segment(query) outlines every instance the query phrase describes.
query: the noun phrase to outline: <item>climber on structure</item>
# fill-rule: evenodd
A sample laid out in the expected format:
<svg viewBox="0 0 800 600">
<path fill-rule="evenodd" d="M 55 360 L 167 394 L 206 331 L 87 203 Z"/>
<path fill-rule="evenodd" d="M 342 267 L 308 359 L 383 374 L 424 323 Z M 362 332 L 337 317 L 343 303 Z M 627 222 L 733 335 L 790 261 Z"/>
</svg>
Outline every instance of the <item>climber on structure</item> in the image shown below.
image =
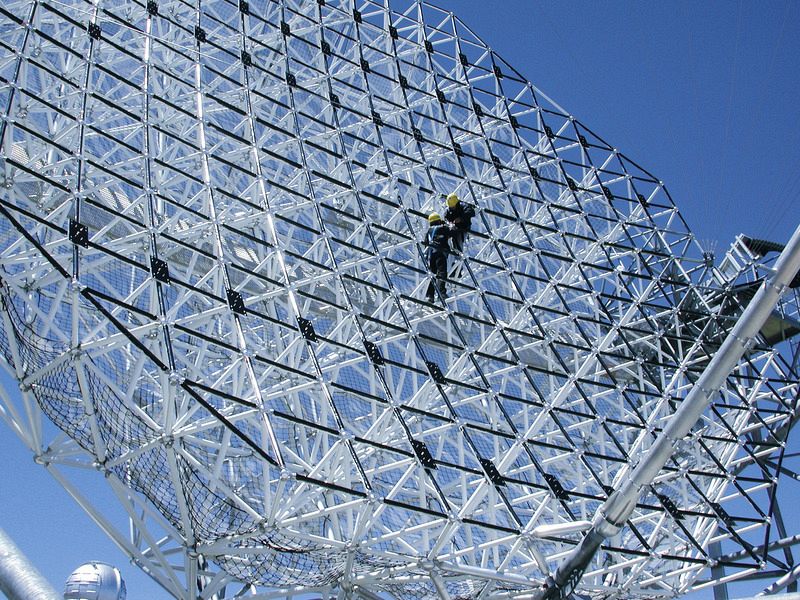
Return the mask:
<svg viewBox="0 0 800 600">
<path fill-rule="evenodd" d="M 464 244 L 471 227 L 471 221 L 475 214 L 475 210 L 473 206 L 469 204 L 461 202 L 455 193 L 451 193 L 446 197 L 447 209 L 444 215 L 444 219 L 452 231 L 452 244 L 454 252 L 458 255 L 463 253 Z M 460 275 L 460 269 L 458 271 Z"/>
<path fill-rule="evenodd" d="M 444 224 L 439 214 L 435 212 L 428 216 L 429 226 L 424 244 L 427 248 L 426 255 L 428 268 L 434 277 L 429 283 L 426 294 L 428 301 L 433 303 L 435 295 L 435 289 L 438 289 L 443 300 L 447 297 L 446 282 L 448 263 L 448 255 L 450 251 L 449 240 L 454 236 L 454 231 Z"/>
</svg>

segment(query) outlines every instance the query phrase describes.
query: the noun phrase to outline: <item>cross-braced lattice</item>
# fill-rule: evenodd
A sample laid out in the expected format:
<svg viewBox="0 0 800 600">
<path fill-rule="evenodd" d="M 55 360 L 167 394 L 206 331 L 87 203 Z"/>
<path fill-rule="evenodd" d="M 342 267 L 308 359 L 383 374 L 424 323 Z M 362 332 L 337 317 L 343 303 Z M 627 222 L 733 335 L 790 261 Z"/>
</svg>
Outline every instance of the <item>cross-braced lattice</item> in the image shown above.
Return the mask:
<svg viewBox="0 0 800 600">
<path fill-rule="evenodd" d="M 661 182 L 550 101 L 452 15 L 423 2 L 167 0 L 6 0 L 0 8 L 0 253 L 2 354 L 24 393 L 0 403 L 1 414 L 89 511 L 99 511 L 61 471 L 85 465 L 103 472 L 134 526 L 131 539 L 99 520 L 132 557 L 176 597 L 278 596 L 316 590 L 323 594 L 386 594 L 399 598 L 494 598 L 523 594 L 541 584 L 580 537 L 583 525 L 652 442 L 739 315 L 761 254 L 740 240 L 722 270 L 704 257 Z M 782 333 L 751 349 L 716 400 L 639 503 L 627 526 L 594 560 L 577 591 L 592 597 L 671 597 L 692 588 L 706 569 L 744 577 L 765 564 L 786 573 L 793 561 L 771 548 L 774 497 L 786 436 L 796 417 L 797 367 L 781 351 Z M 447 297 L 424 300 L 430 278 L 425 259 L 426 216 L 452 191 L 477 210 L 463 254 L 452 254 Z M 796 316 L 794 297 L 782 308 Z"/>
</svg>

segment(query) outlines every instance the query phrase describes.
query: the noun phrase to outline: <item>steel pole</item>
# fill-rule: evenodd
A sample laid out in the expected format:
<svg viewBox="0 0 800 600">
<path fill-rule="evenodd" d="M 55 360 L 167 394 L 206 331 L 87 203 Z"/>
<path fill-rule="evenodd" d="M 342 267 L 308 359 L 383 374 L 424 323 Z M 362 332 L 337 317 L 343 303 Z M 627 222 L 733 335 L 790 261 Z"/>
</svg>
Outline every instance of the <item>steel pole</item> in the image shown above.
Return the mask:
<svg viewBox="0 0 800 600">
<path fill-rule="evenodd" d="M 0 589 L 9 600 L 62 600 L 62 596 L 56 593 L 49 583 L 30 562 L 7 534 L 0 527 Z"/>
<path fill-rule="evenodd" d="M 672 454 L 675 446 L 691 429 L 746 351 L 773 310 L 781 295 L 800 269 L 800 225 L 776 262 L 773 273 L 763 283 L 723 343 L 657 439 L 620 487 L 599 508 L 586 535 L 564 560 L 555 572 L 536 593 L 537 600 L 549 600 L 569 597 L 581 579 L 586 568 L 603 542 L 619 532 L 632 513 L 640 497 L 642 488 L 650 484 Z"/>
</svg>

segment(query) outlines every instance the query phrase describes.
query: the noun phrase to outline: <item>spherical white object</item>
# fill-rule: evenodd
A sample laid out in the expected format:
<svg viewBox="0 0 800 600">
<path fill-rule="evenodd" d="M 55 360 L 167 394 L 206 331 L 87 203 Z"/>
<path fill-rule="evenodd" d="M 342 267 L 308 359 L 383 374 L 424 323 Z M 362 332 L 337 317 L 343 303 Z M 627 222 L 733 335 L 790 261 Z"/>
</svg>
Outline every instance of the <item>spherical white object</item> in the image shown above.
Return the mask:
<svg viewBox="0 0 800 600">
<path fill-rule="evenodd" d="M 83 565 L 77 568 L 66 580 L 64 595 L 64 600 L 126 600 L 126 586 L 119 569 L 111 565 L 95 561 Z"/>
</svg>

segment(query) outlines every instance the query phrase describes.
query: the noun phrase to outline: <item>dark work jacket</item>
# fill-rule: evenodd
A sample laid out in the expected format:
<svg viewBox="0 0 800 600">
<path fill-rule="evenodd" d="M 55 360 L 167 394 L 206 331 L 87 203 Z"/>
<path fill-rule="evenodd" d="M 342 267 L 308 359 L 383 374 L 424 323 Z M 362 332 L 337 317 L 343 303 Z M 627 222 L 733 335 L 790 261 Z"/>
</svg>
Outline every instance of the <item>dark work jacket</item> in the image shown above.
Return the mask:
<svg viewBox="0 0 800 600">
<path fill-rule="evenodd" d="M 450 253 L 449 240 L 452 235 L 452 231 L 443 223 L 440 222 L 430 226 L 426 236 L 425 244 L 427 247 L 426 255 L 429 260 L 432 252 Z"/>
<path fill-rule="evenodd" d="M 457 229 L 463 232 L 469 232 L 471 225 L 471 220 L 474 215 L 474 210 L 471 206 L 467 209 L 464 202 L 459 202 L 453 207 L 448 207 L 444 214 L 444 220 L 454 224 Z"/>
</svg>

